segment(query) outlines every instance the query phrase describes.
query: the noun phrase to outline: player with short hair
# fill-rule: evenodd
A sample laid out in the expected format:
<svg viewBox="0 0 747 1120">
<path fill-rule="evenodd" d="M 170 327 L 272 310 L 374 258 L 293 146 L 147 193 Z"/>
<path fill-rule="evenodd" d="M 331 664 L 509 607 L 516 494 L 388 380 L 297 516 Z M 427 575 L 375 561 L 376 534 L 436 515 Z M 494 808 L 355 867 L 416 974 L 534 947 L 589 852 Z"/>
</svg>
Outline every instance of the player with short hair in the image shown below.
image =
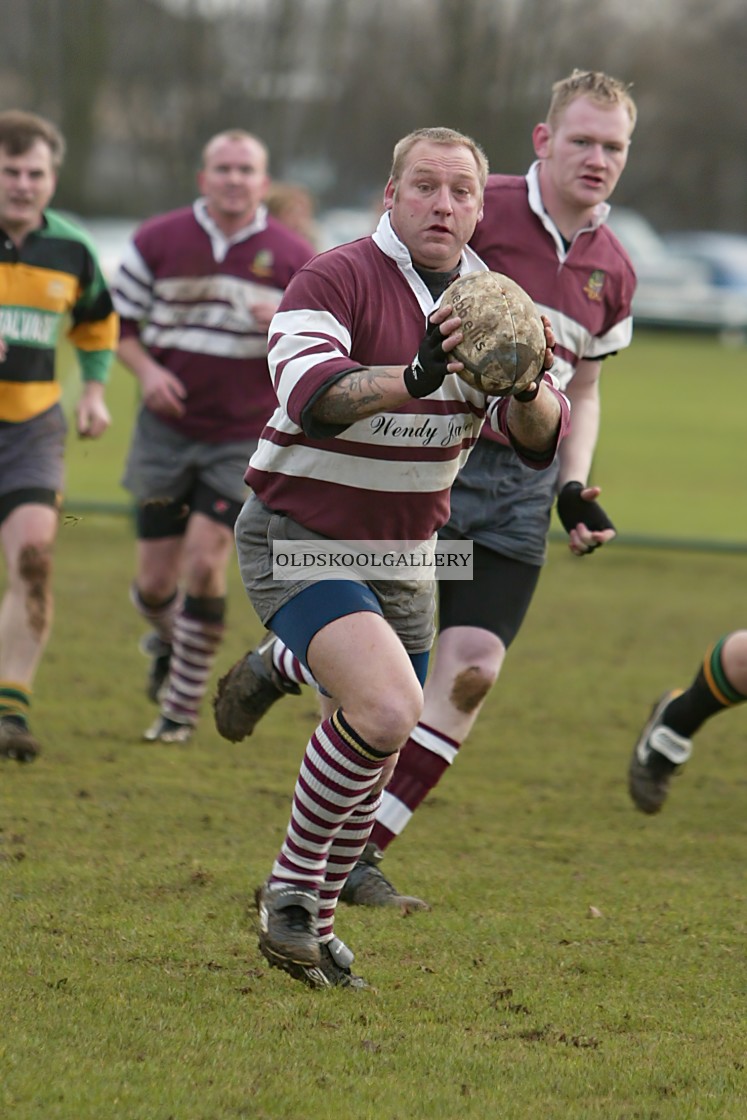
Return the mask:
<svg viewBox="0 0 747 1120">
<path fill-rule="evenodd" d="M 540 578 L 554 499 L 574 555 L 588 555 L 615 537 L 614 526 L 597 500 L 600 489 L 589 482 L 600 422 L 599 382 L 604 360 L 630 344 L 632 333 L 631 305 L 636 275 L 625 251 L 606 225 L 608 201 L 626 164 L 637 112 L 628 85 L 599 71 L 575 71 L 554 84 L 546 117 L 531 134 L 537 159 L 525 176 L 491 175 L 485 188 L 485 214 L 470 243 L 491 268 L 516 280 L 551 320 L 557 341 L 555 371 L 572 405 L 573 427 L 550 471 L 529 472 L 502 437 L 486 428 L 452 490 L 450 520 L 441 532 L 443 539 L 474 541 L 474 580 L 439 583 L 439 634 L 425 693 L 424 712 L 403 750 L 382 802 L 366 853 L 343 890 L 343 900 L 366 905 L 392 905 L 408 909 L 425 908 L 425 902 L 399 893 L 379 869 L 383 853 L 409 822 L 418 806 L 453 764 L 499 674 L 508 649 L 522 625 Z"/>
<path fill-rule="evenodd" d="M 242 476 L 262 428 L 277 403 L 267 368 L 267 328 L 289 279 L 315 252 L 309 243 L 268 214 L 264 199 L 269 186 L 267 148 L 260 139 L 240 129 L 215 134 L 205 145 L 197 178 L 201 194 L 194 204 L 153 218 L 140 225 L 124 256 L 113 289 L 122 324 L 119 358 L 137 377 L 143 394 L 123 481 L 137 501 L 137 573 L 130 592 L 133 605 L 154 629 L 141 644 L 151 660 L 147 694 L 159 704 L 159 715 L 144 737 L 150 741 L 185 743 L 192 736 L 224 627 L 227 563 L 232 552 L 234 523 L 247 493 Z"/>
<path fill-rule="evenodd" d="M 616 536 L 614 526 L 597 500 L 600 489 L 588 484 L 600 417 L 599 384 L 603 360 L 630 344 L 632 333 L 631 305 L 636 277 L 627 254 L 605 223 L 609 199 L 625 166 L 637 112 L 627 85 L 599 71 L 576 71 L 554 84 L 547 116 L 532 132 L 537 159 L 526 176 L 490 175 L 485 190 L 485 214 L 470 242 L 491 269 L 518 281 L 550 319 L 557 339 L 556 362 L 560 383 L 573 405 L 573 427 L 550 471 L 530 471 L 500 434 L 485 426 L 475 449 L 452 487 L 450 520 L 439 533 L 444 540 L 474 541 L 474 581 L 439 583 L 439 637 L 425 693 L 424 712 L 405 745 L 384 796 L 367 848 L 340 896 L 346 902 L 409 910 L 428 908 L 423 900 L 397 891 L 379 868 L 384 852 L 453 763 L 502 667 L 503 660 L 528 611 L 545 560 L 552 505 L 558 492 L 558 512 L 575 555 L 587 555 Z M 247 658 L 253 682 L 246 692 L 242 733 L 248 734 L 270 705 L 305 678 L 280 641 L 268 641 Z"/>
<path fill-rule="evenodd" d="M 512 397 L 490 400 L 453 374 L 462 367 L 448 353 L 462 338 L 459 319 L 437 301 L 455 276 L 486 267 L 466 245 L 480 216 L 487 163 L 475 141 L 448 128 L 420 129 L 398 142 L 385 195 L 386 211 L 373 235 L 324 253 L 302 268 L 291 281 L 271 325 L 269 362 L 279 404 L 262 435 L 245 477 L 253 492 L 237 520 L 236 539 L 243 582 L 259 616 L 322 687 L 322 719 L 308 741 L 296 786 L 287 833 L 266 883 L 259 889 L 260 949 L 269 962 L 311 986 L 364 986 L 350 971 L 352 955 L 333 932 L 338 893 L 366 843 L 383 788 L 400 748 L 419 719 L 428 653 L 433 638 L 434 581 L 273 579 L 272 547 L 301 539 L 368 542 L 429 541 L 448 518 L 451 482 L 478 436 L 486 415 L 534 471 L 548 468 L 569 423 L 566 401 L 544 374 L 523 401 Z M 224 680 L 223 699 L 238 679 L 241 692 L 242 662 Z"/>
<path fill-rule="evenodd" d="M 53 123 L 38 115 L 20 110 L 0 112 L 0 274 L 3 290 L 0 325 L 0 537 L 8 579 L 0 607 L 0 756 L 26 762 L 33 760 L 41 748 L 28 723 L 34 678 L 50 635 L 53 612 L 52 566 L 64 480 L 64 450 L 67 422 L 60 403 L 62 388 L 56 377 L 56 346 L 64 323 L 83 377 L 83 390 L 75 409 L 76 431 L 81 438 L 99 438 L 111 423 L 103 395 L 117 337 L 117 320 L 91 239 L 76 225 L 49 208 L 65 152 L 65 139 Z"/>
<path fill-rule="evenodd" d="M 636 807 L 647 814 L 660 812 L 668 795 L 671 778 L 679 773 L 692 754 L 692 738 L 707 719 L 747 701 L 747 630 L 738 630 L 728 634 L 710 646 L 690 686 L 685 690 L 675 689 L 667 691 L 653 706 L 651 714 L 639 736 L 629 765 L 628 778 L 629 793 Z"/>
</svg>

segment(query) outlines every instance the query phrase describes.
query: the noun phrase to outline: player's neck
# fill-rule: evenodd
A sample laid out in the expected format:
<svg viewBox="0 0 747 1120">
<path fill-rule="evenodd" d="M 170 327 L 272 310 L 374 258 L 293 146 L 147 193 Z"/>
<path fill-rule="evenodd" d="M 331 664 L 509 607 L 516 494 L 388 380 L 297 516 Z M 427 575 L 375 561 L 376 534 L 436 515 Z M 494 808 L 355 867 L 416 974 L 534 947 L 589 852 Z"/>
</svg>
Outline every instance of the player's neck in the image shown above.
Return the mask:
<svg viewBox="0 0 747 1120">
<path fill-rule="evenodd" d="M 546 211 L 563 238 L 568 243 L 572 242 L 578 232 L 589 227 L 593 222 L 595 214 L 595 207 L 579 208 L 564 206 L 557 202 L 549 204 L 543 199 Z"/>
<path fill-rule="evenodd" d="M 214 211 L 208 204 L 207 211 L 209 216 L 221 232 L 226 238 L 230 238 L 251 224 L 254 220 L 256 216 L 256 210 L 249 212 L 245 212 L 239 215 L 232 215 Z"/>
<path fill-rule="evenodd" d="M 584 207 L 574 206 L 563 199 L 561 195 L 554 190 L 550 180 L 542 177 L 540 172 L 540 190 L 543 207 L 565 241 L 570 244 L 579 231 L 589 227 L 593 222 L 595 214 L 596 205 Z"/>
<path fill-rule="evenodd" d="M 0 221 L 0 225 L 3 232 L 16 248 L 20 249 L 28 236 L 32 233 L 41 228 L 44 224 L 44 218 L 42 214 L 36 220 L 19 223 L 7 222 Z"/>
</svg>

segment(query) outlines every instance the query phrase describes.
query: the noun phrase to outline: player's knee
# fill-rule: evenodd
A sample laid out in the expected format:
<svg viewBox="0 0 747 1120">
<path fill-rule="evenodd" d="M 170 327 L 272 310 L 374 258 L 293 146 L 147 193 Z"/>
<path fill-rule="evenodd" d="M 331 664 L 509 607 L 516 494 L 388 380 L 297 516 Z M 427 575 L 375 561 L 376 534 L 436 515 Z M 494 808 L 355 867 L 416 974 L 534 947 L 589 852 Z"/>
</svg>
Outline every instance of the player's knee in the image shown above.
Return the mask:
<svg viewBox="0 0 747 1120">
<path fill-rule="evenodd" d="M 176 581 L 173 573 L 162 570 L 156 571 L 144 571 L 139 574 L 133 597 L 136 606 L 141 605 L 147 609 L 153 610 L 163 607 L 173 599 L 176 591 Z"/>
<path fill-rule="evenodd" d="M 52 548 L 46 544 L 27 544 L 19 553 L 18 574 L 24 589 L 29 625 L 35 633 L 42 634 L 48 626 L 51 614 Z"/>
<path fill-rule="evenodd" d="M 379 701 L 365 717 L 366 728 L 364 734 L 370 745 L 376 750 L 388 753 L 398 751 L 404 744 L 417 724 L 422 714 L 423 703 L 422 690 L 418 688 L 403 688 L 394 695 L 382 696 Z"/>
<path fill-rule="evenodd" d="M 747 631 L 734 631 L 725 640 L 722 653 L 722 662 L 723 668 L 732 686 L 743 694 L 747 694 Z"/>
<path fill-rule="evenodd" d="M 198 598 L 216 596 L 216 587 L 223 583 L 222 574 L 225 565 L 223 556 L 218 557 L 213 554 L 196 555 L 189 556 L 186 573 L 186 582 L 191 594 Z"/>
<path fill-rule="evenodd" d="M 473 712 L 482 703 L 497 679 L 499 666 L 486 662 L 468 666 L 458 672 L 454 678 L 450 694 L 451 702 L 458 711 L 465 713 Z"/>
<path fill-rule="evenodd" d="M 22 581 L 30 587 L 41 588 L 48 586 L 51 579 L 52 569 L 52 548 L 46 544 L 29 543 L 23 547 L 19 555 L 18 572 Z"/>
</svg>

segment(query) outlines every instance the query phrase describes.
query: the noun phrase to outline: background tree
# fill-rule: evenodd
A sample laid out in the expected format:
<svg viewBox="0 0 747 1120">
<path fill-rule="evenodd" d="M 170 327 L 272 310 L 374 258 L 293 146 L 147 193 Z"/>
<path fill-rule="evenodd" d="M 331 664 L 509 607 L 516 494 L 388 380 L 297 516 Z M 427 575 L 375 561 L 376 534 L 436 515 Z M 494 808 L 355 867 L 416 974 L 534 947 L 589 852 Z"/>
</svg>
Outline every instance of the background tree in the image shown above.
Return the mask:
<svg viewBox="0 0 747 1120">
<path fill-rule="evenodd" d="M 742 109 L 743 61 L 747 54 L 747 18 L 742 0 L 710 0 L 705 38 L 701 0 L 663 0 L 645 7 L 620 0 L 426 0 L 379 0 L 184 0 L 5 0 L 5 33 L 0 43 L 0 98 L 3 104 L 35 109 L 53 118 L 66 132 L 70 151 L 56 201 L 79 213 L 141 216 L 191 200 L 199 152 L 210 133 L 235 125 L 255 131 L 269 143 L 274 175 L 303 182 L 315 193 L 320 205 L 366 205 L 380 195 L 395 140 L 413 126 L 447 123 L 479 138 L 496 170 L 523 173 L 532 157 L 530 129 L 545 114 L 550 84 L 574 67 L 604 69 L 631 83 L 641 112 L 631 159 L 615 200 L 636 206 L 662 228 L 701 227 L 747 230 L 747 120 Z"/>
</svg>

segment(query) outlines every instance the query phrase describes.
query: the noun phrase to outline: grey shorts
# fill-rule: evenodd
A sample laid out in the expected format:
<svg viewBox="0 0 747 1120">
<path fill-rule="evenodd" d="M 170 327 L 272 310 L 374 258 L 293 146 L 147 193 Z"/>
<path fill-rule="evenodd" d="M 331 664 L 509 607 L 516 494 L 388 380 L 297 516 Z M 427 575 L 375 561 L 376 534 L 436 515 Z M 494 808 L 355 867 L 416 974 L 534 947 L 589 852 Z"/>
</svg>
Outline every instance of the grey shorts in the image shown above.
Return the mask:
<svg viewBox="0 0 747 1120">
<path fill-rule="evenodd" d="M 157 501 L 176 501 L 191 491 L 197 482 L 201 482 L 222 496 L 243 503 L 247 496 L 248 490 L 243 478 L 250 458 L 256 448 L 256 440 L 215 443 L 200 442 L 187 438 L 162 422 L 146 409 L 142 407 L 138 415 L 122 481 L 122 485 L 141 503 Z"/>
<path fill-rule="evenodd" d="M 272 555 L 273 541 L 326 539 L 283 514 L 273 511 L 252 495 L 246 502 L 235 525 L 236 540 L 240 570 L 245 589 L 261 621 L 266 625 L 275 613 L 311 585 L 311 581 L 280 581 L 273 578 Z M 435 632 L 435 581 L 422 580 L 416 581 L 387 580 L 366 582 L 380 604 L 384 617 L 394 629 L 408 653 L 415 654 L 431 650 Z"/>
<path fill-rule="evenodd" d="M 478 441 L 452 487 L 450 520 L 439 535 L 474 540 L 486 547 L 507 557 L 533 565 L 542 565 L 546 559 L 547 539 L 554 500 L 558 467 L 558 459 L 546 470 L 534 470 L 524 465 L 511 447 L 483 438 Z"/>
<path fill-rule="evenodd" d="M 61 406 L 56 404 L 41 414 L 23 422 L 0 424 L 0 494 L 6 494 L 21 490 L 43 489 L 61 493 L 64 483 L 64 454 L 67 429 L 67 422 Z"/>
</svg>

